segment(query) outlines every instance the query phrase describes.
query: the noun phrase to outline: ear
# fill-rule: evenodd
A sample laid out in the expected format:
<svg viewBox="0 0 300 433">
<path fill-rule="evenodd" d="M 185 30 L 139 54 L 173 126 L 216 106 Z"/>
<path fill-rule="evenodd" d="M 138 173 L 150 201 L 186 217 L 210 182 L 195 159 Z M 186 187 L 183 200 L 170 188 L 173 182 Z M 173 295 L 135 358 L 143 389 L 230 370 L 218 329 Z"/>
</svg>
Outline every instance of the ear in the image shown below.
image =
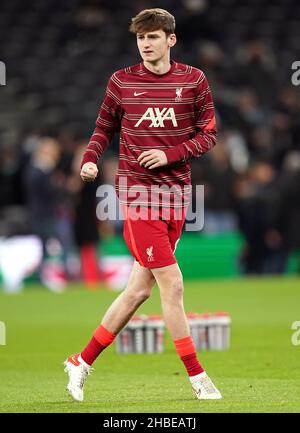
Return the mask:
<svg viewBox="0 0 300 433">
<path fill-rule="evenodd" d="M 169 34 L 168 40 L 168 44 L 170 48 L 174 46 L 176 44 L 177 40 L 176 36 L 175 34 L 171 34 L 170 36 Z"/>
</svg>

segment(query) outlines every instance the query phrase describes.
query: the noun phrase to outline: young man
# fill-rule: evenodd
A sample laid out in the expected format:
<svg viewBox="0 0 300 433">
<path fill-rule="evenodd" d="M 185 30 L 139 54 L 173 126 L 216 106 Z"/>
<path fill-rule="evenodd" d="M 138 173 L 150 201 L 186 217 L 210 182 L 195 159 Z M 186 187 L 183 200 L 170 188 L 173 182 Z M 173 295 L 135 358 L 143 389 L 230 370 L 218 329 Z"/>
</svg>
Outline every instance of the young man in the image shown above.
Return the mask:
<svg viewBox="0 0 300 433">
<path fill-rule="evenodd" d="M 187 371 L 195 395 L 200 399 L 218 399 L 222 396 L 199 363 L 183 306 L 183 278 L 174 255 L 174 251 L 181 234 L 187 203 L 178 201 L 178 196 L 184 198 L 190 186 L 190 169 L 188 160 L 203 154 L 215 145 L 216 131 L 213 101 L 207 80 L 203 72 L 190 66 L 170 61 L 170 49 L 176 44 L 175 19 L 170 13 L 162 9 L 149 9 L 141 12 L 133 19 L 129 30 L 136 35 L 139 52 L 142 58 L 142 63 L 115 72 L 109 80 L 104 100 L 100 108 L 95 129 L 83 157 L 81 175 L 83 181 L 93 181 L 97 175 L 97 162 L 115 133 L 120 130 L 120 144 L 119 167 L 116 179 L 116 189 L 125 214 L 124 237 L 129 249 L 136 260 L 126 288 L 110 306 L 86 347 L 81 353 L 70 356 L 65 362 L 65 370 L 69 375 L 68 391 L 75 400 L 82 401 L 84 383 L 91 370 L 91 366 L 100 353 L 108 346 L 127 323 L 141 304 L 149 297 L 155 281 L 159 287 L 164 320 L 174 342 L 175 348 Z M 156 194 L 149 194 L 154 185 L 165 186 L 164 190 Z M 131 193 L 136 190 L 141 192 L 137 197 Z M 162 209 L 168 210 L 167 216 L 162 214 Z M 138 219 L 141 209 L 145 213 Z"/>
</svg>

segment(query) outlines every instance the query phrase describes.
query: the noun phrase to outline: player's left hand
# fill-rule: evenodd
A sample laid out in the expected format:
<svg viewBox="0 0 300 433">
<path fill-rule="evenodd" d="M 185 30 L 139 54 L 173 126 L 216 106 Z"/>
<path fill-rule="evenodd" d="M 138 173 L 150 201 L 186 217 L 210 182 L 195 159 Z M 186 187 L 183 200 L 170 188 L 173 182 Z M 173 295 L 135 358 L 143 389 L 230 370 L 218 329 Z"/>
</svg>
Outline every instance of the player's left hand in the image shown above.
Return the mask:
<svg viewBox="0 0 300 433">
<path fill-rule="evenodd" d="M 152 150 L 144 151 L 142 152 L 137 159 L 140 165 L 145 167 L 146 168 L 152 169 L 163 166 L 167 165 L 168 162 L 166 154 L 162 151 L 157 149 L 150 149 Z"/>
</svg>

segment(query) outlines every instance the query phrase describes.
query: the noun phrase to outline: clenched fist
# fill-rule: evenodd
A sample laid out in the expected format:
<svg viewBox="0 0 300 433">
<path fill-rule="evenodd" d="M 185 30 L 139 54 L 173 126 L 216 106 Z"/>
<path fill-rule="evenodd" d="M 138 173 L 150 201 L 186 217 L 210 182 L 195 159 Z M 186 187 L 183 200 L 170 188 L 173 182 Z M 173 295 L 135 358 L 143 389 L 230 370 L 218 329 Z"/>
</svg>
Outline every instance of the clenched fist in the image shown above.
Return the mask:
<svg viewBox="0 0 300 433">
<path fill-rule="evenodd" d="M 98 170 L 97 165 L 91 162 L 88 162 L 84 164 L 81 169 L 80 175 L 83 181 L 87 182 L 91 182 L 94 181 L 97 176 L 98 172 Z"/>
</svg>

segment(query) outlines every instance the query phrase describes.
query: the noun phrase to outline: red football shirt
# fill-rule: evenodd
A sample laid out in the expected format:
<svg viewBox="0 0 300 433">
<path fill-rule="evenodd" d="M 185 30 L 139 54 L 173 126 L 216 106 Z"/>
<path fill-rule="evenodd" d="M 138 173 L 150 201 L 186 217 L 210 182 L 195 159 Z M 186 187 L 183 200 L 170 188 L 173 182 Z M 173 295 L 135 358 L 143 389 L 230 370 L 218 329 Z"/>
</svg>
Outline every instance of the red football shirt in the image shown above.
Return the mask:
<svg viewBox="0 0 300 433">
<path fill-rule="evenodd" d="M 116 178 L 116 190 L 121 202 L 127 204 L 133 201 L 137 204 L 148 205 L 158 200 L 164 205 L 171 203 L 171 207 L 179 207 L 181 199 L 178 200 L 178 191 L 183 192 L 185 199 L 189 195 L 190 185 L 190 170 L 189 159 L 204 154 L 216 144 L 216 126 L 213 102 L 210 87 L 203 71 L 187 65 L 171 61 L 171 68 L 167 73 L 159 75 L 148 70 L 143 63 L 122 69 L 114 73 L 109 80 L 103 102 L 99 110 L 95 128 L 84 155 L 82 165 L 87 162 L 97 162 L 116 132 L 120 132 L 119 166 Z M 169 165 L 151 170 L 139 165 L 137 159 L 141 152 L 155 148 L 162 150 L 166 153 Z M 156 187 L 160 187 L 160 192 L 154 193 Z"/>
</svg>

